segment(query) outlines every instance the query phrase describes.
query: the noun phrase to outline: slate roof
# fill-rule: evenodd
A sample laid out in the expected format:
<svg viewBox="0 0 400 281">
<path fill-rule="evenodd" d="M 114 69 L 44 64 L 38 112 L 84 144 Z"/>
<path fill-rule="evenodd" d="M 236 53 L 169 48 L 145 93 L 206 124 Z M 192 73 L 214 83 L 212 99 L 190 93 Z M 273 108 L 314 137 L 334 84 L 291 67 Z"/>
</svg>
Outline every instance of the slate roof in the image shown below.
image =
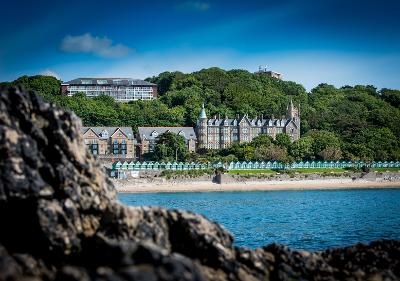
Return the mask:
<svg viewBox="0 0 400 281">
<path fill-rule="evenodd" d="M 181 135 L 185 137 L 186 140 L 191 140 L 189 139 L 197 140 L 196 134 L 195 133 L 193 127 L 138 127 L 138 134 L 141 139 L 146 138 L 144 139 L 151 140 L 155 140 L 159 134 L 165 133 L 167 131 L 177 134 L 181 133 Z M 154 135 L 153 132 L 157 132 Z"/>
<path fill-rule="evenodd" d="M 62 85 L 109 85 L 136 86 L 156 86 L 156 84 L 145 81 L 144 80 L 128 78 L 77 78 L 67 82 L 62 83 L 64 84 Z M 86 83 L 81 82 L 86 80 Z"/>
<path fill-rule="evenodd" d="M 243 118 L 235 119 L 214 119 L 216 118 L 207 119 L 207 122 L 208 126 L 219 126 L 223 125 L 225 120 L 227 120 L 230 126 L 234 126 L 234 122 L 236 119 L 236 124 L 238 125 L 242 120 L 246 118 L 252 126 L 272 126 L 283 127 L 287 125 L 291 120 L 285 119 L 250 119 L 246 117 L 241 117 Z"/>
<path fill-rule="evenodd" d="M 84 134 L 90 129 L 91 129 L 102 139 L 101 134 L 104 130 L 108 132 L 108 137 L 111 137 L 119 128 L 128 138 L 129 139 L 134 139 L 134 135 L 131 127 L 82 127 L 81 130 L 82 134 Z"/>
</svg>

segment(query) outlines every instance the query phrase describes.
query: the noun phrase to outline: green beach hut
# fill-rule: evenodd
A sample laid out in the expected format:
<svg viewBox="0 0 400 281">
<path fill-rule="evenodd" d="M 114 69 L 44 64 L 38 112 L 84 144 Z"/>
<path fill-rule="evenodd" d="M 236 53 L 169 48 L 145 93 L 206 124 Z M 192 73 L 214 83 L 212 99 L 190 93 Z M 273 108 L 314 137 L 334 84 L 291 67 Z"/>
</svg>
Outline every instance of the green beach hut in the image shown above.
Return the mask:
<svg viewBox="0 0 400 281">
<path fill-rule="evenodd" d="M 115 170 L 119 170 L 121 168 L 122 164 L 120 161 L 117 161 L 112 164 L 112 169 Z"/>
</svg>

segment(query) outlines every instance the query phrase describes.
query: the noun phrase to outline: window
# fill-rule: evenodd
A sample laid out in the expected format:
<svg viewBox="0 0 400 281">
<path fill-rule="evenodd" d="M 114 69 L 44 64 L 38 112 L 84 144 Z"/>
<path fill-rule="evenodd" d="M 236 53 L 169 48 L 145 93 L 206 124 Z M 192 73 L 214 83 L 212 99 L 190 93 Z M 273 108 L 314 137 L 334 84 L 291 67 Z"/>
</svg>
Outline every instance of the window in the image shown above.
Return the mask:
<svg viewBox="0 0 400 281">
<path fill-rule="evenodd" d="M 119 144 L 117 140 L 115 140 L 113 144 L 113 154 L 119 154 Z"/>
<path fill-rule="evenodd" d="M 92 154 L 97 155 L 98 153 L 98 145 L 96 140 L 93 140 L 91 146 L 91 150 Z"/>
<path fill-rule="evenodd" d="M 107 84 L 107 80 L 97 80 L 97 84 Z"/>
<path fill-rule="evenodd" d="M 108 131 L 106 130 L 104 130 L 101 132 L 101 136 L 103 139 L 107 139 L 109 136 Z"/>
<path fill-rule="evenodd" d="M 122 140 L 121 145 L 121 154 L 126 155 L 127 153 L 127 147 L 126 140 Z"/>
<path fill-rule="evenodd" d="M 92 80 L 81 80 L 81 83 L 84 84 L 92 84 Z"/>
</svg>

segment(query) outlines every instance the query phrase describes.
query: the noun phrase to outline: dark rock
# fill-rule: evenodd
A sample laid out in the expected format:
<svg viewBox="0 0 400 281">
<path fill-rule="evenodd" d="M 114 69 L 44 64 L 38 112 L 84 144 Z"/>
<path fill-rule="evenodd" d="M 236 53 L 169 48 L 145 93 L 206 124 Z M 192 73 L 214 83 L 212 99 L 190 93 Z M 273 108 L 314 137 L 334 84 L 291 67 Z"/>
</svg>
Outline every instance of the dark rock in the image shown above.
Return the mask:
<svg viewBox="0 0 400 281">
<path fill-rule="evenodd" d="M 0 280 L 315 280 L 395 280 L 400 278 L 400 241 L 378 241 L 370 244 L 313 253 L 302 251 L 294 251 L 280 245 L 272 245 L 254 250 L 234 247 L 232 237 L 224 228 L 202 216 L 178 210 L 167 210 L 162 208 L 128 207 L 119 204 L 116 199 L 116 192 L 97 161 L 85 150 L 79 130 L 80 122 L 75 115 L 43 102 L 36 94 L 17 88 L 1 89 L 0 101 Z"/>
</svg>

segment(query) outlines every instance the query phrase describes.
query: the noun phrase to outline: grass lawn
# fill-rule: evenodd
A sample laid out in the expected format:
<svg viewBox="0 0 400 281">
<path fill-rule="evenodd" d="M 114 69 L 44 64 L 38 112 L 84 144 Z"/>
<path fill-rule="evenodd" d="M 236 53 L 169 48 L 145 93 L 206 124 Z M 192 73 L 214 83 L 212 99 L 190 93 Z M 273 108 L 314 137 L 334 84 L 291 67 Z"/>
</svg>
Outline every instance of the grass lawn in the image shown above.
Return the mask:
<svg viewBox="0 0 400 281">
<path fill-rule="evenodd" d="M 230 169 L 229 174 L 258 174 L 258 173 L 262 174 L 267 173 L 272 174 L 270 173 L 275 173 L 277 172 L 270 169 L 260 169 L 258 170 L 231 170 Z"/>
<path fill-rule="evenodd" d="M 287 169 L 286 171 L 289 173 L 336 173 L 351 172 L 351 170 L 342 168 L 306 168 L 302 169 Z M 261 169 L 259 170 L 231 170 L 230 169 L 229 174 L 276 174 L 277 172 L 284 173 L 284 171 L 278 171 L 270 169 Z M 400 171 L 400 168 L 370 168 L 371 173 L 372 172 L 377 171 L 375 172 L 396 171 Z"/>
<path fill-rule="evenodd" d="M 303 169 L 294 169 L 290 171 L 301 173 L 310 173 L 327 172 L 347 172 L 349 171 L 343 168 L 305 168 Z"/>
<path fill-rule="evenodd" d="M 371 173 L 372 172 L 376 171 L 378 172 L 393 171 L 395 172 L 400 171 L 400 168 L 370 168 Z"/>
</svg>

